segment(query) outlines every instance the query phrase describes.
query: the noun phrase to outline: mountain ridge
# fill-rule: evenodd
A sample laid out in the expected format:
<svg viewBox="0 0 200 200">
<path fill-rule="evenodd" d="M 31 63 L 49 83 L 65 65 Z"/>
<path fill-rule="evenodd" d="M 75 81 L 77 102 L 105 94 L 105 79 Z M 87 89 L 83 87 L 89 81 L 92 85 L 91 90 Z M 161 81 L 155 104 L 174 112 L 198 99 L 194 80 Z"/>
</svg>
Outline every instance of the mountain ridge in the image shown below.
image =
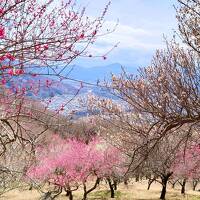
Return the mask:
<svg viewBox="0 0 200 200">
<path fill-rule="evenodd" d="M 77 65 L 69 66 L 71 71 L 69 74 L 69 77 L 73 79 L 80 80 L 82 81 L 95 83 L 96 82 L 99 80 L 103 81 L 104 79 L 109 80 L 110 80 L 111 76 L 111 74 L 115 74 L 118 75 L 122 72 L 122 68 L 129 73 L 133 73 L 135 74 L 137 73 L 137 69 L 136 67 L 124 66 L 118 63 L 114 63 L 112 64 L 103 66 L 85 67 Z"/>
</svg>

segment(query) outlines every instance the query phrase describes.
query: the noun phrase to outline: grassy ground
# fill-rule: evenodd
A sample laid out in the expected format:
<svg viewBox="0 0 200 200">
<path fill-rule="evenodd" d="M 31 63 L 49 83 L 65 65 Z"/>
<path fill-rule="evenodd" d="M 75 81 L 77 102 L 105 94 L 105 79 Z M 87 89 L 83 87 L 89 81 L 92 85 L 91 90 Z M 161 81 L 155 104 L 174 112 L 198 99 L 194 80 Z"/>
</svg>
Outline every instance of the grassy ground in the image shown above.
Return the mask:
<svg viewBox="0 0 200 200">
<path fill-rule="evenodd" d="M 122 184 L 119 187 L 117 193 L 116 191 L 116 196 L 115 200 L 158 200 L 159 198 L 161 187 L 159 184 L 152 184 L 152 188 L 148 191 L 146 190 L 147 184 L 144 180 L 142 183 L 135 183 L 135 182 L 126 187 Z M 168 200 L 200 200 L 200 192 L 196 191 L 192 191 L 189 185 L 189 183 L 186 188 L 187 190 L 185 196 L 181 195 L 178 187 L 172 190 L 170 185 L 169 184 L 166 198 Z M 5 194 L 1 198 L 1 199 L 6 200 L 39 200 L 41 194 L 34 190 L 33 191 L 23 190 L 14 190 Z M 111 200 L 111 198 L 109 198 L 110 194 L 106 185 L 102 185 L 98 188 L 88 196 L 88 200 Z M 82 195 L 81 191 L 78 191 L 74 193 L 74 200 L 81 200 Z M 69 199 L 64 195 L 66 194 L 62 194 L 56 199 L 60 200 Z"/>
</svg>

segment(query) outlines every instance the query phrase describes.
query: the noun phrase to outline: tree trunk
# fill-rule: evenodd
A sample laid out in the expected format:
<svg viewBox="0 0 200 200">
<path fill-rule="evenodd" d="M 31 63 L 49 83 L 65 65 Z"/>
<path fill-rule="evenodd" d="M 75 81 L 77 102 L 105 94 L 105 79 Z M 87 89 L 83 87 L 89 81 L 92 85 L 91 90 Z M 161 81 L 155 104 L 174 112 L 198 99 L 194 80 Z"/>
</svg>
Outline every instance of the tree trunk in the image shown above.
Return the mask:
<svg viewBox="0 0 200 200">
<path fill-rule="evenodd" d="M 84 192 L 83 197 L 83 199 L 81 200 L 87 200 L 87 193 Z"/>
<path fill-rule="evenodd" d="M 114 184 L 112 184 L 112 182 L 110 178 L 107 178 L 109 185 L 111 194 L 111 198 L 115 198 Z"/>
<path fill-rule="evenodd" d="M 117 190 L 117 180 L 114 180 L 114 190 Z"/>
<path fill-rule="evenodd" d="M 137 174 L 135 178 L 135 181 L 138 182 L 139 182 L 139 175 Z"/>
<path fill-rule="evenodd" d="M 147 190 L 149 190 L 151 186 L 151 184 L 157 179 L 152 178 L 154 179 L 149 179 L 148 183 L 148 187 Z"/>
<path fill-rule="evenodd" d="M 172 188 L 175 189 L 175 186 L 176 182 L 173 182 L 172 184 Z"/>
<path fill-rule="evenodd" d="M 186 179 L 183 179 L 183 183 L 181 185 L 181 194 L 185 194 L 185 191 Z"/>
<path fill-rule="evenodd" d="M 84 191 L 83 198 L 82 200 L 87 200 L 87 195 L 95 189 L 96 189 L 96 188 L 98 185 L 100 181 L 100 178 L 97 178 L 95 183 L 93 187 L 88 190 L 87 191 L 86 182 L 83 183 L 83 187 Z"/>
<path fill-rule="evenodd" d="M 167 183 L 167 179 L 163 179 L 162 182 L 162 189 L 160 199 L 164 200 L 165 199 L 166 191 Z"/>
<path fill-rule="evenodd" d="M 68 194 L 69 200 L 73 200 L 72 190 L 71 192 L 70 190 Z"/>
<path fill-rule="evenodd" d="M 66 196 L 69 196 L 69 190 L 65 190 L 66 192 Z"/>
<path fill-rule="evenodd" d="M 32 190 L 33 188 L 33 184 L 31 184 L 29 188 L 29 190 Z"/>
<path fill-rule="evenodd" d="M 58 190 L 53 191 L 49 191 L 46 193 L 45 194 L 42 198 L 42 200 L 53 200 L 62 193 L 62 187 L 58 187 Z"/>
<path fill-rule="evenodd" d="M 128 185 L 128 178 L 124 178 L 124 183 L 127 187 Z"/>
<path fill-rule="evenodd" d="M 45 200 L 53 200 L 52 195 L 51 197 L 51 192 L 48 191 L 48 192 L 44 194 L 44 196 L 40 199 Z"/>
<path fill-rule="evenodd" d="M 56 194 L 51 198 L 54 199 L 62 193 L 62 189 L 64 188 L 60 187 L 59 187 L 57 191 L 55 191 L 51 192 Z"/>
<path fill-rule="evenodd" d="M 195 191 L 198 183 L 198 181 L 194 180 L 192 182 L 193 187 L 193 191 Z"/>
<path fill-rule="evenodd" d="M 162 181 L 162 189 L 160 197 L 160 199 L 165 200 L 167 185 L 167 181 L 168 183 L 169 177 L 174 173 L 170 172 L 172 173 L 168 173 L 167 175 L 164 175 L 161 177 Z"/>
<path fill-rule="evenodd" d="M 66 190 L 66 196 L 70 197 L 69 198 L 69 200 L 73 200 L 73 198 L 72 191 L 70 190 Z"/>
<path fill-rule="evenodd" d="M 73 200 L 73 191 L 77 190 L 79 188 L 77 187 L 72 190 L 68 184 L 64 189 L 66 193 L 66 196 L 69 197 L 69 200 Z"/>
</svg>

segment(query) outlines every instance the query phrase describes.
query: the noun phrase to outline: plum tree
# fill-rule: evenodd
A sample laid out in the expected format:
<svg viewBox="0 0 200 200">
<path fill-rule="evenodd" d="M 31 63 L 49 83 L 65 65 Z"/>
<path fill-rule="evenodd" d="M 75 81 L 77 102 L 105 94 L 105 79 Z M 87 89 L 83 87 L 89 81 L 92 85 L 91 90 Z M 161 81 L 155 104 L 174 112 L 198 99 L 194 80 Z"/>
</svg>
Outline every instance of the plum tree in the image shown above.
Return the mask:
<svg viewBox="0 0 200 200">
<path fill-rule="evenodd" d="M 119 168 L 122 164 L 122 157 L 119 151 L 115 148 L 107 144 L 98 138 L 93 138 L 87 145 L 84 141 L 80 141 L 75 139 L 63 139 L 55 135 L 53 142 L 46 147 L 40 148 L 36 154 L 36 164 L 29 168 L 27 172 L 27 177 L 31 180 L 33 180 L 39 183 L 44 183 L 48 182 L 54 185 L 59 188 L 59 189 L 55 196 L 57 196 L 64 188 L 68 193 L 70 199 L 73 199 L 72 191 L 79 188 L 80 185 L 83 185 L 83 200 L 87 200 L 87 195 L 97 187 L 99 183 L 102 178 L 109 178 L 114 173 L 121 172 L 123 171 Z M 87 183 L 89 180 L 94 180 L 94 185 L 88 189 Z"/>
<path fill-rule="evenodd" d="M 0 127 L 1 131 L 0 144 L 0 158 L 4 157 L 12 149 L 18 149 L 23 156 L 26 151 L 27 160 L 30 155 L 30 160 L 34 159 L 35 147 L 38 143 L 38 138 L 42 138 L 42 134 L 52 132 L 52 125 L 55 131 L 58 126 L 60 128 L 63 117 L 59 115 L 64 112 L 68 104 L 68 100 L 60 105 L 55 112 L 49 111 L 51 99 L 47 102 L 42 102 L 38 100 L 40 91 L 42 89 L 48 90 L 53 87 L 59 87 L 60 82 L 69 78 L 70 70 L 67 70 L 68 65 L 78 57 L 87 57 L 91 59 L 96 56 L 103 59 L 108 54 L 102 55 L 97 55 L 89 50 L 90 45 L 93 45 L 98 37 L 109 32 L 102 32 L 101 30 L 106 13 L 107 13 L 110 1 L 105 7 L 99 17 L 93 18 L 87 16 L 85 7 L 80 8 L 74 0 L 62 1 L 46 0 L 42 1 L 34 0 L 2 0 L 0 3 L 0 104 Z M 37 97 L 31 100 L 30 95 Z M 80 89 L 77 89 L 77 94 L 82 87 L 80 84 Z M 9 168 L 13 170 L 14 165 Z M 2 160 L 2 170 L 4 169 Z"/>
</svg>

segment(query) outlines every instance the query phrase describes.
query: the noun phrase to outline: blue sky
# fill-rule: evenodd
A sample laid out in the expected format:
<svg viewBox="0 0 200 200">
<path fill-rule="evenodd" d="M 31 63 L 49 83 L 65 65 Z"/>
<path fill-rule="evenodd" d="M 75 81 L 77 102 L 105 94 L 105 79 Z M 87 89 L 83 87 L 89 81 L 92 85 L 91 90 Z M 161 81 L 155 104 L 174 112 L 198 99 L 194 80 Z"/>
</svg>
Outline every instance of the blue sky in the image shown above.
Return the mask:
<svg viewBox="0 0 200 200">
<path fill-rule="evenodd" d="M 102 54 L 111 48 L 115 43 L 120 42 L 119 46 L 110 53 L 107 60 L 99 59 L 78 59 L 75 63 L 87 67 L 111 64 L 112 63 L 119 63 L 125 66 L 131 66 L 135 67 L 147 65 L 150 61 L 152 56 L 156 49 L 164 47 L 164 42 L 163 35 L 167 36 L 170 40 L 173 34 L 173 30 L 177 28 L 174 5 L 176 4 L 176 0 L 112 0 L 112 3 L 106 16 L 105 28 L 113 27 L 119 19 L 119 24 L 115 32 L 105 36 L 99 39 L 96 44 L 92 47 L 92 51 L 98 54 Z M 98 16 L 101 12 L 108 1 L 109 0 L 77 0 L 77 3 L 83 6 L 87 6 L 87 14 L 92 17 Z"/>
</svg>

